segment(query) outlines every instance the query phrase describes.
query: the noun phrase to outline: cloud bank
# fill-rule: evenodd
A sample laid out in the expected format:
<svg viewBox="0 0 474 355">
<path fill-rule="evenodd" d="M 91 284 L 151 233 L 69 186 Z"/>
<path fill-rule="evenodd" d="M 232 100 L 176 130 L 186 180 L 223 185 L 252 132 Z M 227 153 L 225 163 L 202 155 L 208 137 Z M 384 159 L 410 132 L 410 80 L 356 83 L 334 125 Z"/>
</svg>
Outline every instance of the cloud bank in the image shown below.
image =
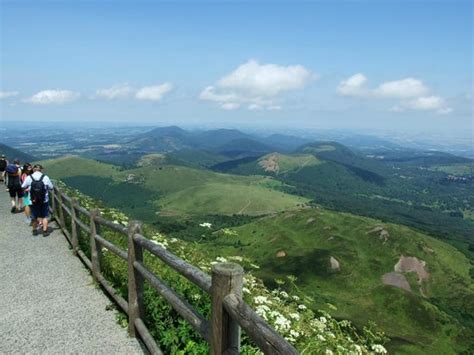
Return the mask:
<svg viewBox="0 0 474 355">
<path fill-rule="evenodd" d="M 79 98 L 80 94 L 69 90 L 43 90 L 24 100 L 26 102 L 34 104 L 61 104 L 73 101 Z"/>
<path fill-rule="evenodd" d="M 376 99 L 399 100 L 399 103 L 391 108 L 390 111 L 395 112 L 403 112 L 407 110 L 428 111 L 433 111 L 439 114 L 446 114 L 452 112 L 452 108 L 449 107 L 445 99 L 441 97 L 433 95 L 427 96 L 431 90 L 419 79 L 409 77 L 403 79 L 385 82 L 373 89 L 368 88 L 366 84 L 368 80 L 363 73 L 358 73 L 342 81 L 341 81 L 336 90 L 339 95 L 369 99 Z"/>
<path fill-rule="evenodd" d="M 218 80 L 216 84 L 203 89 L 199 96 L 200 99 L 214 102 L 219 104 L 222 109 L 227 110 L 234 110 L 244 105 L 250 110 L 267 110 L 278 109 L 282 108 L 274 103 L 283 93 L 305 88 L 309 83 L 317 78 L 311 71 L 300 65 L 281 66 L 274 64 L 261 64 L 255 60 L 251 60 L 239 66 L 232 72 Z"/>
<path fill-rule="evenodd" d="M 169 83 L 164 83 L 164 84 L 152 86 L 144 87 L 140 89 L 136 92 L 135 97 L 140 100 L 160 101 L 166 93 L 170 92 L 173 88 L 173 86 Z"/>
</svg>

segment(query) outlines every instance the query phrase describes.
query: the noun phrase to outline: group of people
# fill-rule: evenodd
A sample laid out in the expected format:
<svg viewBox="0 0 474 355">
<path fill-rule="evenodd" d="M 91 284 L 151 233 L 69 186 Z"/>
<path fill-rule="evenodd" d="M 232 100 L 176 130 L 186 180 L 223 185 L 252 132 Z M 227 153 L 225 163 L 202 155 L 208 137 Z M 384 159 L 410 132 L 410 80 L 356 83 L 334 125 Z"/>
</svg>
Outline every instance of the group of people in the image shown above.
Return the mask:
<svg viewBox="0 0 474 355">
<path fill-rule="evenodd" d="M 39 164 L 34 165 L 27 163 L 21 166 L 19 160 L 15 159 L 10 163 L 4 155 L 0 156 L 0 181 L 4 182 L 11 199 L 11 213 L 19 213 L 24 212 L 26 220 L 32 227 L 32 234 L 37 235 L 41 232 L 44 237 L 49 235 L 48 223 L 49 207 L 49 191 L 53 189 L 53 184 L 47 175 L 43 174 L 43 167 Z"/>
</svg>

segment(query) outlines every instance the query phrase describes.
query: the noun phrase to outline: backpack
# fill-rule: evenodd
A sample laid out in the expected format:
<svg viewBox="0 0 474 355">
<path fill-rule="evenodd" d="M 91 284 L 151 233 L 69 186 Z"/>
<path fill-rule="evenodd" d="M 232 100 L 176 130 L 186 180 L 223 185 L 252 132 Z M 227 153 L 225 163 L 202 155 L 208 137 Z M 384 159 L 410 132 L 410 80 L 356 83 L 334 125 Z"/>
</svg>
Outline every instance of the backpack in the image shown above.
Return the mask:
<svg viewBox="0 0 474 355">
<path fill-rule="evenodd" d="M 0 159 L 0 171 L 5 171 L 5 170 L 7 166 L 7 161 L 4 159 Z"/>
<path fill-rule="evenodd" d="M 18 188 L 21 186 L 20 177 L 20 172 L 19 168 L 15 165 L 11 164 L 7 166 L 6 170 L 5 170 L 8 176 L 8 180 L 7 187 L 10 188 Z"/>
<path fill-rule="evenodd" d="M 18 172 L 18 167 L 14 164 L 9 164 L 6 168 L 5 172 L 6 171 L 9 175 L 16 175 Z"/>
<path fill-rule="evenodd" d="M 43 182 L 44 175 L 41 175 L 41 178 L 38 180 L 36 180 L 31 176 L 32 181 L 30 189 L 30 199 L 32 203 L 36 205 L 39 204 L 44 203 L 46 196 L 46 188 L 44 183 Z"/>
</svg>

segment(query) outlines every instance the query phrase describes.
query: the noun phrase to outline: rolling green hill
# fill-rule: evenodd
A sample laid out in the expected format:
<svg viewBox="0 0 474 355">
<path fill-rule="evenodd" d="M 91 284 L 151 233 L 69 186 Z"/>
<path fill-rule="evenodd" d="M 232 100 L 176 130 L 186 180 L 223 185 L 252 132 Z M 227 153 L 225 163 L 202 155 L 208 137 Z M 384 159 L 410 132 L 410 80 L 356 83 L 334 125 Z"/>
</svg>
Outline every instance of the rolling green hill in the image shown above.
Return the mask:
<svg viewBox="0 0 474 355">
<path fill-rule="evenodd" d="M 471 237 L 474 233 L 474 223 L 467 212 L 474 210 L 474 179 L 458 180 L 449 180 L 447 172 L 465 172 L 473 161 L 468 159 L 456 157 L 446 153 L 428 152 L 412 152 L 411 155 L 406 151 L 366 156 L 335 142 L 314 142 L 300 147 L 296 153 L 284 155 L 276 153 L 258 158 L 247 158 L 228 161 L 213 165 L 212 170 L 244 175 L 263 174 L 272 176 L 284 183 L 287 192 L 306 197 L 321 205 L 328 208 L 381 219 L 418 228 L 449 242 L 457 247 L 470 257 L 474 257 L 474 242 Z M 306 164 L 308 155 L 315 159 Z"/>
<path fill-rule="evenodd" d="M 102 200 L 131 214 L 136 218 L 152 221 L 157 212 L 164 215 L 179 215 L 186 214 L 195 215 L 212 213 L 217 214 L 237 214 L 260 215 L 295 208 L 306 203 L 307 199 L 282 192 L 282 183 L 269 177 L 255 176 L 236 176 L 182 166 L 153 164 L 126 170 L 116 166 L 78 157 L 65 157 L 42 162 L 51 177 L 62 180 L 70 186 L 91 196 Z M 162 156 L 151 156 L 146 162 L 160 160 Z"/>
<path fill-rule="evenodd" d="M 215 239 L 204 248 L 213 250 L 217 256 L 245 255 L 262 267 L 256 273 L 270 285 L 275 284 L 275 280 L 285 280 L 290 274 L 296 278 L 295 286 L 302 294 L 312 297 L 314 308 L 326 308 L 337 317 L 350 319 L 361 326 L 373 319 L 393 340 L 391 349 L 403 353 L 426 353 L 453 354 L 474 346 L 474 270 L 468 259 L 452 246 L 409 228 L 372 219 L 317 208 L 287 212 L 259 219 L 242 226 L 214 233 Z M 408 265 L 396 272 L 401 257 Z M 328 307 L 327 302 L 338 308 Z M 399 286 L 385 284 L 391 282 Z"/>
</svg>

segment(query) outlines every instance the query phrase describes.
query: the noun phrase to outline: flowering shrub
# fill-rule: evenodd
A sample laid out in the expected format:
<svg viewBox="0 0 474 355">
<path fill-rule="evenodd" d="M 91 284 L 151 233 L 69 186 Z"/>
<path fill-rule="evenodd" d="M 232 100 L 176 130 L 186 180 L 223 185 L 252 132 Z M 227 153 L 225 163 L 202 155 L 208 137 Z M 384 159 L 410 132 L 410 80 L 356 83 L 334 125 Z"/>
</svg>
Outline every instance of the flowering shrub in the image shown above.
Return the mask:
<svg viewBox="0 0 474 355">
<path fill-rule="evenodd" d="M 148 236 L 152 242 L 171 251 L 176 255 L 206 272 L 210 272 L 213 264 L 223 262 L 236 262 L 242 265 L 247 271 L 244 277 L 243 297 L 256 313 L 274 328 L 303 354 L 383 354 L 387 352 L 383 345 L 387 340 L 383 333 L 378 332 L 372 325 L 359 331 L 347 320 L 337 321 L 324 311 L 315 312 L 307 307 L 308 298 L 279 288 L 272 290 L 267 289 L 262 281 L 252 274 L 252 270 L 260 268 L 242 256 L 218 257 L 213 261 L 193 244 L 159 233 L 150 226 L 144 226 L 144 234 Z M 145 312 L 145 323 L 165 353 L 180 354 L 205 354 L 209 352 L 208 345 L 192 327 L 177 314 L 166 301 L 159 296 L 149 285 L 145 284 L 144 294 Z M 146 251 L 143 258 L 146 266 L 185 299 L 207 319 L 210 315 L 210 296 Z M 103 248 L 102 271 L 105 277 L 123 297 L 127 300 L 127 264 L 112 253 Z M 117 210 L 103 207 L 93 200 L 73 190 L 68 190 L 68 195 L 74 195 L 82 206 L 88 209 L 99 209 L 103 217 L 126 226 L 128 222 L 127 216 Z M 123 249 L 127 249 L 127 240 L 124 236 L 104 228 L 101 235 Z M 263 354 L 243 333 L 241 354 Z M 88 235 L 80 234 L 79 239 L 81 248 L 89 255 Z M 297 277 L 289 275 L 286 280 L 275 280 L 279 287 L 287 286 L 295 283 Z M 119 323 L 126 326 L 128 320 L 124 314 L 117 312 Z M 205 222 L 200 227 L 209 228 Z M 223 233 L 233 233 L 232 229 Z"/>
</svg>

